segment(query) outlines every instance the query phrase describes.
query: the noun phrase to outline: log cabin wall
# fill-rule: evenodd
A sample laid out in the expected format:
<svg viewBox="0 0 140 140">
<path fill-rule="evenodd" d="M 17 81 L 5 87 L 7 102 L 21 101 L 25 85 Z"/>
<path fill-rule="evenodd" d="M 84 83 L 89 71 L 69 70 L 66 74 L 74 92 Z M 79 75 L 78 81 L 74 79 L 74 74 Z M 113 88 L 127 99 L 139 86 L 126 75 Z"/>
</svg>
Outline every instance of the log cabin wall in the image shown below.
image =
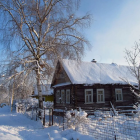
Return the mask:
<svg viewBox="0 0 140 140">
<path fill-rule="evenodd" d="M 56 68 L 56 69 L 52 82 L 51 86 L 57 85 L 58 84 L 70 82 L 71 84 L 71 82 L 63 67 L 61 66 L 60 62 L 58 62 Z"/>
<path fill-rule="evenodd" d="M 96 84 L 98 85 L 88 86 L 78 85 L 77 87 L 77 91 L 76 93 L 78 98 L 77 99 L 77 107 L 80 107 L 86 110 L 90 110 L 90 109 L 94 110 L 98 109 L 102 109 L 106 110 L 111 108 L 111 104 L 110 103 L 111 101 L 114 106 L 114 107 L 121 106 L 132 106 L 136 101 L 135 97 L 134 96 L 130 90 L 129 86 L 127 85 L 112 85 L 106 84 L 108 85 L 104 85 Z M 87 104 L 85 102 L 85 89 L 93 89 L 93 103 Z M 103 103 L 98 103 L 97 100 L 97 89 L 104 89 L 104 96 L 105 102 Z M 122 91 L 123 101 L 118 101 L 117 103 L 116 98 L 115 89 L 122 89 Z"/>
<path fill-rule="evenodd" d="M 68 86 L 63 86 L 55 88 L 54 91 L 54 108 L 57 109 L 63 109 L 63 111 L 66 107 L 68 110 L 73 109 L 74 109 L 74 104 L 75 104 L 74 100 L 73 91 L 73 86 L 71 85 L 66 85 Z M 60 103 L 58 103 L 57 104 L 56 99 L 58 96 L 56 96 L 58 90 L 59 92 L 60 90 L 60 98 L 61 98 L 61 90 L 64 90 L 65 94 L 65 100 L 62 104 L 61 99 L 60 100 Z M 66 90 L 70 89 L 68 90 L 70 90 L 70 103 L 66 103 Z"/>
<path fill-rule="evenodd" d="M 115 92 L 115 88 L 119 88 L 122 89 L 123 99 L 123 101 L 121 102 L 116 102 L 116 101 L 115 99 L 114 105 L 115 107 L 120 106 L 130 106 L 134 104 L 135 104 L 135 96 L 130 90 L 130 86 L 128 85 L 116 85 L 112 86 Z"/>
<path fill-rule="evenodd" d="M 76 91 L 77 97 L 77 107 L 80 107 L 85 110 L 93 110 L 101 108 L 107 110 L 105 109 L 111 108 L 110 104 L 111 98 L 110 86 L 106 85 L 99 85 L 101 84 L 97 85 L 90 86 L 78 85 L 77 88 L 77 93 Z M 86 104 L 85 101 L 85 89 L 93 89 L 93 103 Z M 97 89 L 104 89 L 104 91 L 105 103 L 97 103 Z"/>
<path fill-rule="evenodd" d="M 102 85 L 98 84 L 96 85 L 91 86 L 77 85 L 69 85 L 55 88 L 54 91 L 54 108 L 57 109 L 64 109 L 65 107 L 69 110 L 70 109 L 74 109 L 80 107 L 85 110 L 97 110 L 95 109 L 109 110 L 111 107 L 110 101 L 115 106 L 113 107 L 122 106 L 130 106 L 134 104 L 136 102 L 135 97 L 130 90 L 128 85 L 112 85 L 106 84 L 108 85 Z M 57 90 L 65 90 L 65 95 L 67 89 L 70 89 L 70 104 L 66 104 L 66 100 L 65 99 L 65 103 L 56 103 L 56 98 Z M 87 104 L 85 102 L 85 89 L 93 89 L 93 103 Z M 104 96 L 105 102 L 103 103 L 98 103 L 97 100 L 97 89 L 104 89 Z M 123 101 L 121 101 L 117 102 L 116 100 L 115 89 L 122 89 Z M 66 98 L 66 95 L 65 96 Z"/>
</svg>

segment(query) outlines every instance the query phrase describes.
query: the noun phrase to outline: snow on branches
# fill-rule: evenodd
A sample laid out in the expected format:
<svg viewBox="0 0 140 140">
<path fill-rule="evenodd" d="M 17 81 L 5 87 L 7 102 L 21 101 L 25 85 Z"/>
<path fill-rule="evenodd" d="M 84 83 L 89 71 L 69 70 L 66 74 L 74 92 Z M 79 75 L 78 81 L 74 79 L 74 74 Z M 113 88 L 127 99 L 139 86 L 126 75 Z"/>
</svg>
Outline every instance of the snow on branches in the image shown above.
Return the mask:
<svg viewBox="0 0 140 140">
<path fill-rule="evenodd" d="M 66 124 L 67 126 L 65 127 L 69 128 L 76 129 L 78 125 L 82 124 L 80 123 L 84 124 L 82 123 L 87 123 L 89 121 L 87 117 L 87 113 L 86 112 L 81 110 L 80 108 L 79 111 L 75 110 L 67 111 L 66 114 Z"/>
<path fill-rule="evenodd" d="M 20 107 L 20 110 L 25 111 L 23 113 L 27 111 L 26 110 L 30 109 L 31 108 L 38 108 L 38 99 L 34 98 L 29 98 L 25 100 L 20 100 L 16 101 L 16 105 L 15 103 L 17 112 L 20 112 L 18 111 Z M 53 106 L 53 102 L 49 101 L 45 102 L 43 102 L 43 108 L 52 108 Z"/>
</svg>

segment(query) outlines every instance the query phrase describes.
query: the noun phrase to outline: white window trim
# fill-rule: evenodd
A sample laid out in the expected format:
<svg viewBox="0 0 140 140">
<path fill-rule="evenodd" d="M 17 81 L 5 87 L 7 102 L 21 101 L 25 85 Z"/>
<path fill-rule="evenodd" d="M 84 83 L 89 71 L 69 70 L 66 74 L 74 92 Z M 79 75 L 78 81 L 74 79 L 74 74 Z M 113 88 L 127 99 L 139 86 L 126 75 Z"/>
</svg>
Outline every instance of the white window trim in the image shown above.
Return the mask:
<svg viewBox="0 0 140 140">
<path fill-rule="evenodd" d="M 122 102 L 123 100 L 123 98 L 122 89 L 118 88 L 116 88 L 115 91 L 116 102 Z M 117 100 L 117 93 L 116 92 L 117 90 L 121 90 L 121 94 L 122 100 Z"/>
<path fill-rule="evenodd" d="M 65 90 L 63 90 L 65 89 L 61 90 L 61 104 L 63 104 L 62 101 L 62 91 L 64 91 L 64 96 L 65 94 Z M 65 97 L 64 99 L 64 104 L 65 102 Z"/>
<path fill-rule="evenodd" d="M 68 97 L 67 92 L 68 90 L 69 92 L 70 93 L 70 89 L 67 89 L 66 92 L 66 103 L 69 104 L 70 104 L 70 100 L 68 103 L 67 100 L 67 95 Z M 70 94 L 69 95 L 69 100 L 70 98 Z"/>
<path fill-rule="evenodd" d="M 89 104 L 93 103 L 93 89 L 85 89 L 85 104 Z M 92 95 L 91 93 L 91 97 L 92 101 L 90 102 L 86 102 L 86 91 L 91 91 Z"/>
<path fill-rule="evenodd" d="M 60 94 L 60 90 L 58 90 L 56 91 L 56 95 L 58 91 L 59 91 L 59 100 L 56 100 L 56 103 L 60 103 L 60 97 L 61 99 Z M 56 96 L 57 98 L 57 95 Z"/>
<path fill-rule="evenodd" d="M 105 100 L 104 89 L 97 89 L 97 103 L 105 103 Z M 98 101 L 98 91 L 103 91 L 103 101 Z"/>
</svg>

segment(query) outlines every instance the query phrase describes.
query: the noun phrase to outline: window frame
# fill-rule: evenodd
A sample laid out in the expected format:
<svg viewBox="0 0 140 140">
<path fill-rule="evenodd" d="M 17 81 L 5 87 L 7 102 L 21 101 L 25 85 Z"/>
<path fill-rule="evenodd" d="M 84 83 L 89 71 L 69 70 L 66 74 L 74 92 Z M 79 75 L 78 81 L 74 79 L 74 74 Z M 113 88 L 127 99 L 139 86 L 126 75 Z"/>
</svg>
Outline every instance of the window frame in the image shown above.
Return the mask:
<svg viewBox="0 0 140 140">
<path fill-rule="evenodd" d="M 93 102 L 93 89 L 85 89 L 85 104 L 92 104 Z M 91 102 L 86 102 L 86 93 L 87 91 L 91 91 Z M 88 99 L 89 101 L 89 98 Z"/>
<path fill-rule="evenodd" d="M 65 89 L 62 89 L 61 92 L 61 97 L 60 95 L 61 99 L 61 104 L 65 103 L 65 97 L 66 99 L 65 93 Z M 64 91 L 64 102 L 62 102 L 62 91 Z"/>
<path fill-rule="evenodd" d="M 56 91 L 56 95 L 57 93 L 59 91 L 59 96 L 59 100 L 58 100 L 57 99 L 56 97 L 56 104 L 57 103 L 60 103 L 60 98 L 61 96 L 60 97 L 61 93 L 60 95 L 60 90 L 57 90 Z M 55 96 L 58 97 L 57 95 Z M 57 102 L 57 101 L 59 101 L 59 102 Z"/>
<path fill-rule="evenodd" d="M 66 89 L 66 104 L 70 104 L 70 89 Z M 67 98 L 68 94 L 67 96 L 67 91 L 69 91 L 69 102 L 67 102 Z"/>
<path fill-rule="evenodd" d="M 123 100 L 123 98 L 122 89 L 118 88 L 115 88 L 115 91 L 116 102 L 122 102 Z M 117 94 L 119 93 L 116 93 L 117 90 L 120 90 L 121 91 L 120 95 L 121 93 L 121 100 L 117 100 Z"/>
<path fill-rule="evenodd" d="M 97 89 L 97 103 L 105 103 L 105 96 L 104 89 Z M 103 91 L 103 101 L 99 101 L 98 96 L 98 91 Z"/>
</svg>

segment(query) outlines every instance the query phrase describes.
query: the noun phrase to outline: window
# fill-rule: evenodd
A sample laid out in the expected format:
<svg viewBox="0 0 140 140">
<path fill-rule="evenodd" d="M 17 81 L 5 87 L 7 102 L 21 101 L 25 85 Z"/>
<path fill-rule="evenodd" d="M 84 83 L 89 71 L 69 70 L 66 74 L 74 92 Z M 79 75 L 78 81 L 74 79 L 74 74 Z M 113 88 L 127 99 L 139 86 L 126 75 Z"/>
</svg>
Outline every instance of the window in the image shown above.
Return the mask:
<svg viewBox="0 0 140 140">
<path fill-rule="evenodd" d="M 45 97 L 42 97 L 42 101 L 45 101 Z"/>
<path fill-rule="evenodd" d="M 100 103 L 104 103 L 105 102 L 104 95 L 104 89 L 97 89 L 97 102 Z"/>
<path fill-rule="evenodd" d="M 115 89 L 116 97 L 116 101 L 123 101 L 122 90 L 123 89 Z"/>
<path fill-rule="evenodd" d="M 93 89 L 85 89 L 85 103 L 93 103 Z"/>
<path fill-rule="evenodd" d="M 68 88 L 66 91 L 66 103 L 69 104 L 70 104 L 70 90 Z"/>
<path fill-rule="evenodd" d="M 56 103 L 60 103 L 60 90 L 57 90 L 56 93 Z"/>
<path fill-rule="evenodd" d="M 65 103 L 65 90 L 61 90 L 61 103 Z"/>
</svg>

